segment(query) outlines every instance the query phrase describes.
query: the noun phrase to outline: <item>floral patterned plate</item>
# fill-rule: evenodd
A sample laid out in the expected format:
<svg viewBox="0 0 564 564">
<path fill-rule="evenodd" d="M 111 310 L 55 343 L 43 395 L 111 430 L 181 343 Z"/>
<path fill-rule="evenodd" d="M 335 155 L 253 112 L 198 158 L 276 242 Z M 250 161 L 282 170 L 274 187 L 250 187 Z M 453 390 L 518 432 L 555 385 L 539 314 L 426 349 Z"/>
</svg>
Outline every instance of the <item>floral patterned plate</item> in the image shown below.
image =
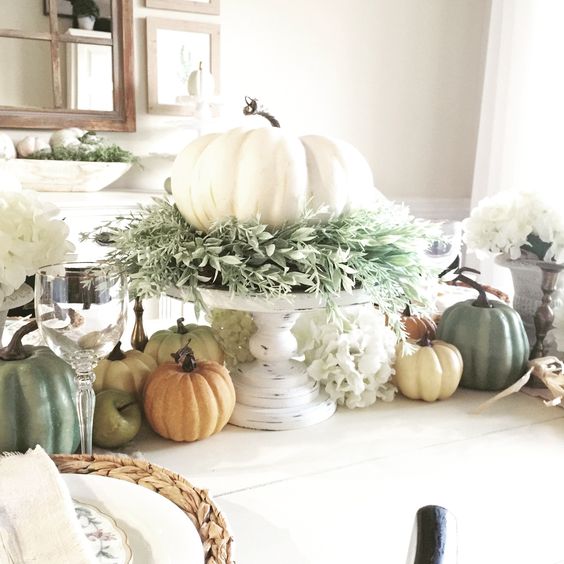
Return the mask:
<svg viewBox="0 0 564 564">
<path fill-rule="evenodd" d="M 90 544 L 99 564 L 130 564 L 132 555 L 128 542 L 126 534 L 118 527 L 113 519 L 96 508 L 90 505 L 73 500 L 76 514 L 83 531 L 87 538 Z"/>
<path fill-rule="evenodd" d="M 96 475 L 62 474 L 62 478 L 69 490 L 72 498 L 79 501 L 82 507 L 94 508 L 95 513 L 82 515 L 85 525 L 89 527 L 86 534 L 96 541 L 101 541 L 96 550 L 113 556 L 121 545 L 130 548 L 130 556 L 121 561 L 113 559 L 105 554 L 99 560 L 99 564 L 117 564 L 121 562 L 129 564 L 204 564 L 204 548 L 197 529 L 189 518 L 178 506 L 159 494 L 139 485 L 118 479 Z M 109 536 L 114 536 L 119 540 L 110 542 Z M 95 524 L 91 520 L 100 521 Z"/>
</svg>

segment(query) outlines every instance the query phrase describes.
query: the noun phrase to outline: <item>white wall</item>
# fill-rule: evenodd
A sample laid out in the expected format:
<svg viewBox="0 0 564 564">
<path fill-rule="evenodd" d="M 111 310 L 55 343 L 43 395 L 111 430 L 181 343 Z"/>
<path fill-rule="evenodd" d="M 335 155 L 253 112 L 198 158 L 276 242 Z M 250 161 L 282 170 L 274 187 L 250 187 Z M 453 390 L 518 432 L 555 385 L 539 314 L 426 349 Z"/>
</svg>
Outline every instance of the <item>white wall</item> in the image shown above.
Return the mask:
<svg viewBox="0 0 564 564">
<path fill-rule="evenodd" d="M 388 196 L 394 198 L 468 198 L 471 190 L 490 3 L 486 0 L 222 0 L 220 17 L 146 9 L 143 0 L 135 0 L 137 109 L 138 131 L 134 134 L 106 134 L 110 138 L 143 156 L 144 170 L 130 173 L 120 181 L 119 187 L 158 188 L 168 173 L 172 160 L 158 157 L 146 158 L 151 153 L 177 153 L 196 133 L 174 117 L 146 115 L 146 88 L 145 17 L 152 16 L 221 23 L 221 82 L 227 125 L 242 107 L 244 94 L 258 97 L 281 121 L 282 125 L 299 133 L 322 133 L 349 140 L 362 151 L 371 164 L 378 187 Z"/>
</svg>

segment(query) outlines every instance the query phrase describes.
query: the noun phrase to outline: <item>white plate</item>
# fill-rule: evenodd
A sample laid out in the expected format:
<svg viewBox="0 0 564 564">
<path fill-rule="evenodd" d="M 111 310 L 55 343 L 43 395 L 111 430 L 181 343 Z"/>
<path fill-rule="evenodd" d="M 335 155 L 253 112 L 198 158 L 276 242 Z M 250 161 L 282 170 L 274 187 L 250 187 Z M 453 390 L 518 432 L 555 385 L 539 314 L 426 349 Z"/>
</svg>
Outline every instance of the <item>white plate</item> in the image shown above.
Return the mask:
<svg viewBox="0 0 564 564">
<path fill-rule="evenodd" d="M 119 528 L 125 532 L 133 555 L 132 564 L 204 564 L 203 547 L 197 530 L 182 510 L 165 498 L 145 488 L 122 480 L 93 475 L 63 474 L 62 476 L 73 498 L 77 501 L 92 505 L 113 518 Z"/>
</svg>

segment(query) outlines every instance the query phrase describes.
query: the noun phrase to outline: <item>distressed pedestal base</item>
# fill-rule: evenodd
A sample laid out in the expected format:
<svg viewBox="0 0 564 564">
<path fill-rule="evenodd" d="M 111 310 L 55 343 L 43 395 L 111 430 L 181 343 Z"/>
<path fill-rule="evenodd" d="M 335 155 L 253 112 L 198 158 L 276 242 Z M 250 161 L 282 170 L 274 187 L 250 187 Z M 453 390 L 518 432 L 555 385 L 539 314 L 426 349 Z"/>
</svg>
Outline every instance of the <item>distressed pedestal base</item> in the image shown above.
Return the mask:
<svg viewBox="0 0 564 564">
<path fill-rule="evenodd" d="M 241 427 L 265 430 L 290 430 L 315 424 L 330 418 L 336 410 L 336 404 L 320 389 L 318 383 L 309 378 L 303 363 L 297 360 L 297 342 L 291 331 L 297 316 L 302 312 L 325 307 L 318 297 L 307 294 L 299 294 L 274 300 L 233 297 L 227 292 L 216 290 L 202 290 L 202 295 L 209 306 L 251 312 L 258 331 L 250 338 L 249 347 L 256 361 L 239 365 L 232 373 L 236 394 L 236 404 L 230 423 Z M 366 295 L 359 292 L 342 296 L 342 305 L 354 305 L 368 302 Z"/>
<path fill-rule="evenodd" d="M 288 430 L 316 424 L 330 417 L 335 411 L 336 405 L 324 392 L 320 392 L 318 383 L 309 378 L 302 363 L 294 360 L 269 362 L 257 360 L 256 361 L 238 366 L 232 375 L 236 391 L 237 402 L 230 422 L 235 425 L 250 428 L 268 430 Z"/>
</svg>

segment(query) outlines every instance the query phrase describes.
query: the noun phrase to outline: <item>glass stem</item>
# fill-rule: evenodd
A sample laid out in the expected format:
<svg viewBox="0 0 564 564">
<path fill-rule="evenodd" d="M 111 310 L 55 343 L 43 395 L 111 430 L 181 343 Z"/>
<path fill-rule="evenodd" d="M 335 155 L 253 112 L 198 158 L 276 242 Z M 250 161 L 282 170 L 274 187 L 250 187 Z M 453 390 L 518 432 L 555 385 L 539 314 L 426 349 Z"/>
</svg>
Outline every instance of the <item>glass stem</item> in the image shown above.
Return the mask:
<svg viewBox="0 0 564 564">
<path fill-rule="evenodd" d="M 73 357 L 71 364 L 76 373 L 74 378 L 76 386 L 76 402 L 80 434 L 81 446 L 81 454 L 92 455 L 92 437 L 93 419 L 95 403 L 95 394 L 92 386 L 95 379 L 95 375 L 93 370 L 97 361 L 95 354 L 91 351 L 86 350 L 77 352 Z"/>
</svg>

